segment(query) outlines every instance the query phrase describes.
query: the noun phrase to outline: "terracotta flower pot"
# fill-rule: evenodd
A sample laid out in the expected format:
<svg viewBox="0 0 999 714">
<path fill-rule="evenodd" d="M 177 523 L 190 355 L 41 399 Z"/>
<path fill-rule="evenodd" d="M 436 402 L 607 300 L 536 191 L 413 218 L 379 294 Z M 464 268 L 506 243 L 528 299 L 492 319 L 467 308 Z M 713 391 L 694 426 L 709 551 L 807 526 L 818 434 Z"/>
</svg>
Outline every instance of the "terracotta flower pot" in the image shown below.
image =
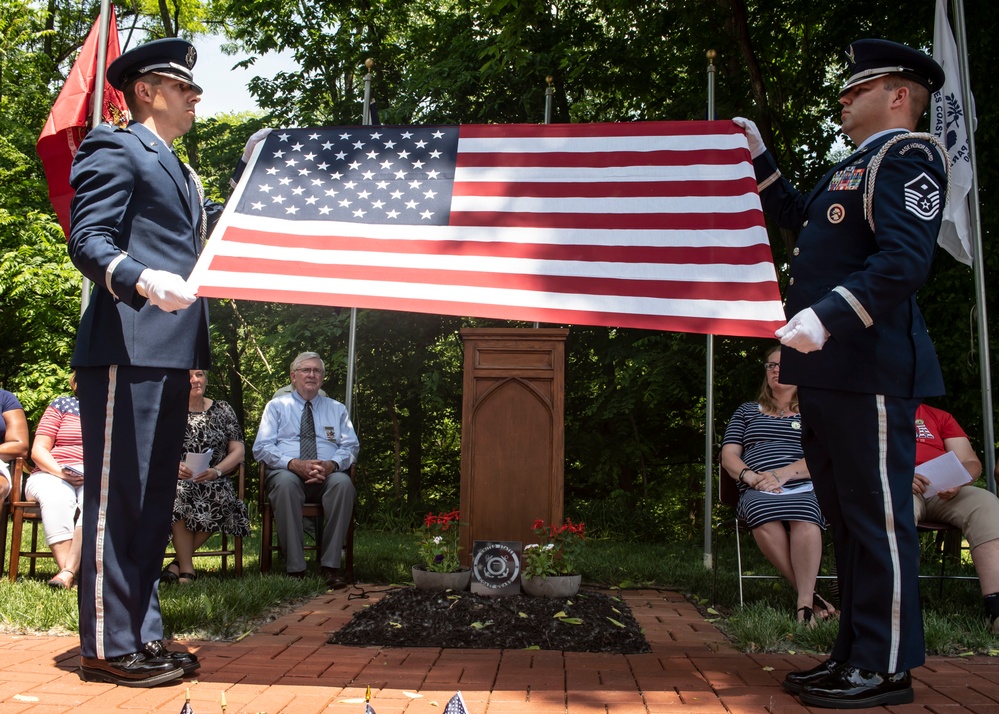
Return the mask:
<svg viewBox="0 0 999 714">
<path fill-rule="evenodd" d="M 471 577 L 471 569 L 463 566 L 459 571 L 443 573 L 428 571 L 421 565 L 413 565 L 412 570 L 412 576 L 415 587 L 422 590 L 448 590 L 463 591 L 468 589 Z"/>
<path fill-rule="evenodd" d="M 573 575 L 534 577 L 522 576 L 522 589 L 528 595 L 534 597 L 557 598 L 564 598 L 574 595 L 578 592 L 581 581 L 581 575 Z"/>
</svg>

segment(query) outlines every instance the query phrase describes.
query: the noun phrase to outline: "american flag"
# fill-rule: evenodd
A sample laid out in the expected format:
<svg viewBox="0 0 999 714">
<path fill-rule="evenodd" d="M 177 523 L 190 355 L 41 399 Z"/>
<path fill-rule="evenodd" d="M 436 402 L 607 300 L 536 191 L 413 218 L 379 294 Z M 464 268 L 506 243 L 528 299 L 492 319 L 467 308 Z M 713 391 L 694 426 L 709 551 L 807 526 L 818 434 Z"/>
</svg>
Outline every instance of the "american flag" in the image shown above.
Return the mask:
<svg viewBox="0 0 999 714">
<path fill-rule="evenodd" d="M 459 690 L 448 702 L 444 710 L 443 714 L 469 714 L 461 693 Z"/>
<path fill-rule="evenodd" d="M 785 322 L 747 142 L 741 129 L 729 121 L 551 125 L 364 126 L 274 130 L 257 148 L 190 280 L 200 296 L 395 310 L 565 324 L 582 324 L 766 337 Z"/>
</svg>

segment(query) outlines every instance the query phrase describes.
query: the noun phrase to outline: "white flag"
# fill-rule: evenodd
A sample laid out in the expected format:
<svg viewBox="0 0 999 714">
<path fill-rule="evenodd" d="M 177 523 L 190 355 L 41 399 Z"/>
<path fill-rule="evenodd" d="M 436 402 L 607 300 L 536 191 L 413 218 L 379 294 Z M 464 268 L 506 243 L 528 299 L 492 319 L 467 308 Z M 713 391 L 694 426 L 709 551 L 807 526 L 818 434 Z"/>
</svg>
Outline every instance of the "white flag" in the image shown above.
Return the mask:
<svg viewBox="0 0 999 714">
<path fill-rule="evenodd" d="M 967 198 L 972 186 L 973 167 L 969 141 L 969 125 L 972 133 L 977 125 L 973 96 L 964 97 L 961 84 L 958 51 L 948 19 L 945 0 L 937 0 L 933 44 L 933 58 L 944 68 L 946 79 L 940 90 L 932 95 L 931 108 L 931 132 L 944 143 L 950 158 L 951 170 L 949 194 L 937 243 L 959 261 L 972 266 L 970 215 Z"/>
</svg>

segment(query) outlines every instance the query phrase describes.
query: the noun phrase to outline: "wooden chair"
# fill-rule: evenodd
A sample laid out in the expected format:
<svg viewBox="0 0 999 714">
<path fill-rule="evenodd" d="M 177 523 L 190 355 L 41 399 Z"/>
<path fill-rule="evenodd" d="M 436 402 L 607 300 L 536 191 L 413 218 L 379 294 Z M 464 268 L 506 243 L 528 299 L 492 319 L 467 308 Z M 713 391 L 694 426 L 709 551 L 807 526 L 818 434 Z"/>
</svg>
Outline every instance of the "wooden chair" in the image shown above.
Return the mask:
<svg viewBox="0 0 999 714">
<path fill-rule="evenodd" d="M 12 485 L 10 499 L 11 526 L 12 530 L 8 577 L 11 582 L 15 582 L 19 574 L 20 561 L 21 557 L 30 559 L 29 576 L 35 576 L 36 558 L 55 558 L 49 549 L 39 550 L 38 531 L 42 524 L 40 507 L 38 502 L 27 498 L 24 491 L 28 469 L 23 459 L 18 459 L 11 467 Z M 31 524 L 30 548 L 26 550 L 22 548 L 23 527 L 26 521 Z"/>
<path fill-rule="evenodd" d="M 6 551 L 8 532 L 8 521 L 10 517 L 10 495 L 4 497 L 0 503 L 0 577 L 2 577 L 5 571 L 7 560 L 7 555 Z M 23 459 L 17 458 L 8 465 L 9 470 L 23 470 Z M 14 480 L 11 475 L 11 482 Z"/>
<path fill-rule="evenodd" d="M 230 547 L 228 534 L 220 533 L 221 543 L 219 549 L 213 550 L 200 549 L 194 552 L 193 557 L 221 557 L 221 570 L 224 575 L 227 571 L 229 557 L 233 558 L 233 571 L 236 576 L 241 576 L 243 572 L 243 545 L 241 536 L 232 536 L 232 543 Z M 244 500 L 245 494 L 245 463 L 240 463 L 237 473 L 237 496 L 240 501 Z M 172 548 L 165 553 L 165 558 L 173 558 L 175 554 Z"/>
<path fill-rule="evenodd" d="M 274 542 L 273 513 L 265 488 L 266 468 L 262 462 L 259 466 L 258 501 L 259 511 L 262 518 L 262 528 L 260 562 L 261 573 L 265 573 L 271 570 L 274 551 L 280 551 L 280 545 Z M 315 540 L 313 545 L 305 544 L 304 550 L 316 552 L 317 561 L 321 555 L 322 530 L 324 522 L 323 506 L 321 502 L 305 502 L 303 509 L 303 518 L 313 518 L 316 522 Z M 351 518 L 344 544 L 344 551 L 341 570 L 347 582 L 353 582 L 353 551 L 355 518 L 352 510 Z M 356 484 L 356 463 L 350 467 L 349 474 L 352 483 Z"/>
</svg>

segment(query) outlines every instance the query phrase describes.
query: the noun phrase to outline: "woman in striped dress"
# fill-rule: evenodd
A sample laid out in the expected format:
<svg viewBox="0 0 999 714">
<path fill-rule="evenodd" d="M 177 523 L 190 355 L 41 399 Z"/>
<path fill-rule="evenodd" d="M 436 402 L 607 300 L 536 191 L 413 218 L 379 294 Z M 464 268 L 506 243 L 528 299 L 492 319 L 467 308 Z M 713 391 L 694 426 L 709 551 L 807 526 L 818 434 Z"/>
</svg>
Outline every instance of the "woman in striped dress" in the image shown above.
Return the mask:
<svg viewBox="0 0 999 714">
<path fill-rule="evenodd" d="M 726 429 L 721 452 L 722 465 L 729 476 L 737 481 L 740 492 L 737 514 L 750 528 L 761 551 L 797 591 L 797 619 L 811 628 L 817 619 L 825 619 L 836 614 L 835 608 L 814 591 L 822 555 L 822 531 L 826 526 L 814 493 L 801 445 L 801 419 L 798 412 L 797 387 L 779 383 L 781 347 L 777 345 L 767 351 L 764 364 L 765 376 L 757 401 L 744 403 L 735 412 Z"/>
</svg>

